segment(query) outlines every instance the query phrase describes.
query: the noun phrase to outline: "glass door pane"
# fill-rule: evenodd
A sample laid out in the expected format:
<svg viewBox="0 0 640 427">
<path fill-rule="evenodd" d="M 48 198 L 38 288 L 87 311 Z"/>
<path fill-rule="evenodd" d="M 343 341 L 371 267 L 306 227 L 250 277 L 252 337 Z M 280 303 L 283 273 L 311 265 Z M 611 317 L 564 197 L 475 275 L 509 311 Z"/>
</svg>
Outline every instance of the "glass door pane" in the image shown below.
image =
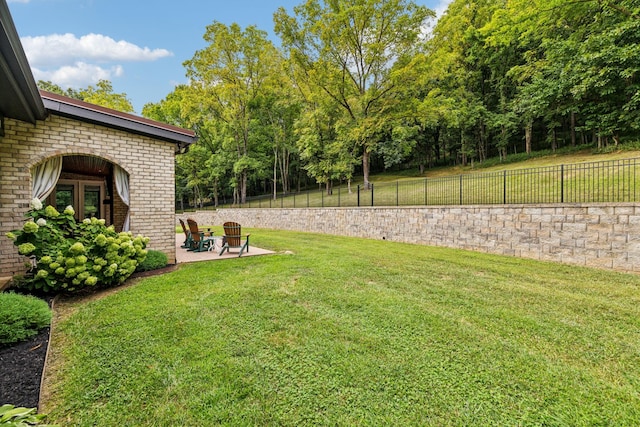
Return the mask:
<svg viewBox="0 0 640 427">
<path fill-rule="evenodd" d="M 100 217 L 100 186 L 84 185 L 84 202 L 82 214 L 82 218 Z"/>
<path fill-rule="evenodd" d="M 74 192 L 75 188 L 74 185 L 63 184 L 59 184 L 56 188 L 55 195 L 55 206 L 58 212 L 63 212 L 66 207 L 70 205 L 73 206 L 75 198 Z"/>
</svg>

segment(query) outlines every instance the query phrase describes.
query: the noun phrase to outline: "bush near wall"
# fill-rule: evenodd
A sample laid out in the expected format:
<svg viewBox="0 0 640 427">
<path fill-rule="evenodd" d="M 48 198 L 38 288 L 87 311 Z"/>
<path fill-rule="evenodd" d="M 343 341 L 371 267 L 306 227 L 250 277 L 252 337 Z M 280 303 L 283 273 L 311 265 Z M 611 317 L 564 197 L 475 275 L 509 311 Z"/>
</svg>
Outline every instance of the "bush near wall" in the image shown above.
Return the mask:
<svg viewBox="0 0 640 427">
<path fill-rule="evenodd" d="M 97 285 L 108 286 L 124 282 L 135 270 L 139 263 L 143 262 L 147 254 L 146 246 L 149 239 L 140 235 L 134 238 L 130 232 L 116 233 L 113 226 L 106 227 L 104 220 L 93 218 L 76 222 L 73 209 L 70 205 L 60 214 L 52 205 L 44 208 L 38 199 L 32 199 L 31 208 L 26 215 L 28 219 L 21 230 L 15 230 L 7 234 L 17 247 L 20 254 L 28 257 L 31 261 L 24 276 L 16 279 L 17 286 L 32 291 L 55 292 L 76 290 Z"/>
<path fill-rule="evenodd" d="M 13 344 L 27 339 L 37 334 L 39 330 L 50 325 L 52 314 L 47 302 L 41 299 L 31 296 L 18 294 L 11 292 L 0 293 L 0 345 Z"/>
</svg>

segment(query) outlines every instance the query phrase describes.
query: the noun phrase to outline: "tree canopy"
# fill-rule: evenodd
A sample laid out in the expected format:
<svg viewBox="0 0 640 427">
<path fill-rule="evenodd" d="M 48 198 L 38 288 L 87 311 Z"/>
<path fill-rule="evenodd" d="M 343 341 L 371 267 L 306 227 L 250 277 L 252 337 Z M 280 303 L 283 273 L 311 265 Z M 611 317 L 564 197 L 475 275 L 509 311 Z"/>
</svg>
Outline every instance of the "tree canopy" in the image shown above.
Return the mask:
<svg viewBox="0 0 640 427">
<path fill-rule="evenodd" d="M 283 7 L 274 14 L 274 30 L 280 40 L 275 44 L 261 29 L 213 22 L 203 36 L 208 45 L 185 64 L 190 84 L 178 87 L 165 100 L 145 107 L 144 115 L 195 129 L 200 138 L 199 147 L 178 160 L 179 199 L 228 199 L 242 204 L 250 194 L 286 192 L 315 183 L 324 184 L 329 192 L 334 181 L 349 181 L 359 174 L 367 185 L 370 173 L 390 168 L 415 168 L 420 172 L 439 164 L 484 162 L 489 157 L 505 158 L 508 154 L 586 144 L 600 147 L 637 141 L 639 132 L 640 2 L 633 0 L 454 0 L 433 26 L 433 12 L 411 0 L 305 0 L 289 14 Z"/>
<path fill-rule="evenodd" d="M 37 81 L 40 89 L 66 96 L 83 101 L 124 112 L 133 113 L 134 109 L 130 101 L 127 97 L 126 93 L 114 93 L 113 87 L 111 82 L 107 80 L 99 80 L 95 86 L 90 85 L 86 88 L 82 89 L 77 89 L 69 88 L 65 90 L 61 87 L 49 81 L 41 81 Z"/>
</svg>

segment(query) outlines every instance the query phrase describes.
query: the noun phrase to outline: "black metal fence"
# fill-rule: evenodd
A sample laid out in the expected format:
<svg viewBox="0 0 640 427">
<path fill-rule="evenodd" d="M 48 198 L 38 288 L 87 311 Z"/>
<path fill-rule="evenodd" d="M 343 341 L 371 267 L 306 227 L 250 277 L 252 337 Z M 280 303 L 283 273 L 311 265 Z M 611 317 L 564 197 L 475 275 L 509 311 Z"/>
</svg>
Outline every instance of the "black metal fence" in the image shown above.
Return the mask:
<svg viewBox="0 0 640 427">
<path fill-rule="evenodd" d="M 623 202 L 639 202 L 640 198 L 638 158 L 502 171 L 412 180 L 402 180 L 390 183 L 377 183 L 366 189 L 361 184 L 350 190 L 345 186 L 336 187 L 329 195 L 324 189 L 283 195 L 278 195 L 275 200 L 272 195 L 251 198 L 243 205 L 232 207 L 261 208 L 351 207 L 368 206 L 460 205 L 481 204 L 529 204 L 552 203 Z"/>
</svg>

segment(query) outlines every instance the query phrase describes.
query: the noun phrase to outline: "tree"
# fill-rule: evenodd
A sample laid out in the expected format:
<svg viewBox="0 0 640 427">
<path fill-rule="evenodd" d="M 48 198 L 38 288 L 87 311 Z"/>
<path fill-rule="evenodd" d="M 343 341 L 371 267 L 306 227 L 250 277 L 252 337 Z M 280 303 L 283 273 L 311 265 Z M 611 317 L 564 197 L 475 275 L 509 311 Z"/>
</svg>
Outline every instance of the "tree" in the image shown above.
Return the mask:
<svg viewBox="0 0 640 427">
<path fill-rule="evenodd" d="M 496 149 L 501 140 L 503 145 L 509 136 L 508 103 L 512 90 L 512 84 L 506 76 L 515 55 L 508 48 L 498 49 L 487 45 L 481 29 L 491 18 L 496 10 L 503 6 L 504 1 L 484 0 L 454 0 L 433 29 L 432 36 L 425 44 L 425 78 L 420 82 L 424 96 L 421 109 L 428 117 L 437 117 L 428 121 L 440 127 L 438 136 L 446 135 L 445 144 L 459 162 L 464 165 L 477 159 L 483 161 Z M 447 106 L 448 111 L 442 112 L 442 105 Z M 432 114 L 426 109 L 436 109 Z"/>
<path fill-rule="evenodd" d="M 107 80 L 99 80 L 95 87 L 90 85 L 87 88 L 78 90 L 71 88 L 64 90 L 60 86 L 49 81 L 38 81 L 38 87 L 43 90 L 62 95 L 87 102 L 109 108 L 124 112 L 133 113 L 134 109 L 130 101 L 125 93 L 114 93 L 111 82 Z"/>
<path fill-rule="evenodd" d="M 259 102 L 255 105 L 254 110 L 259 121 L 259 126 L 254 126 L 254 131 L 260 133 L 265 141 L 265 146 L 270 146 L 272 155 L 272 188 L 273 198 L 277 198 L 278 185 L 285 194 L 291 192 L 292 178 L 292 169 L 298 165 L 297 158 L 297 150 L 294 131 L 294 125 L 300 114 L 302 103 L 299 95 L 295 90 L 292 82 L 284 69 L 287 65 L 286 61 L 278 60 L 277 63 L 279 72 L 272 76 L 265 87 Z"/>
<path fill-rule="evenodd" d="M 333 180 L 340 179 L 346 179 L 350 181 L 353 175 L 353 167 L 356 161 L 347 143 L 340 137 L 339 132 L 338 118 L 340 117 L 340 107 L 328 96 L 319 93 L 307 100 L 307 107 L 302 113 L 296 124 L 297 143 L 301 159 L 305 164 L 304 168 L 318 183 L 325 184 L 327 194 L 331 194 Z"/>
<path fill-rule="evenodd" d="M 211 141 L 211 133 L 206 131 L 206 126 L 199 111 L 194 105 L 194 94 L 191 88 L 185 85 L 179 85 L 159 103 L 149 103 L 144 106 L 142 112 L 143 116 L 158 121 L 180 127 L 193 129 L 198 134 L 198 141 L 190 146 L 186 153 L 176 157 L 175 179 L 176 200 L 179 200 L 184 209 L 184 198 L 193 200 L 193 204 L 202 206 L 204 202 L 203 198 L 207 195 L 206 188 L 212 187 L 209 174 L 204 168 L 205 163 L 215 150 Z M 218 195 L 214 190 L 216 201 Z"/>
<path fill-rule="evenodd" d="M 39 80 L 37 83 L 38 88 L 42 90 L 80 100 L 82 100 L 77 90 L 72 89 L 74 88 L 69 88 L 65 90 L 60 86 L 50 81 Z"/>
<path fill-rule="evenodd" d="M 519 82 L 513 110 L 524 118 L 527 151 L 529 151 L 533 120 L 539 119 L 546 125 L 552 148 L 556 146 L 558 130 L 568 126 L 572 146 L 576 143 L 576 128 L 593 132 L 597 137 L 600 144 L 610 136 L 617 144 L 621 134 L 637 129 L 638 117 L 638 71 L 640 67 L 640 23 L 637 0 L 587 0 L 568 2 L 564 0 L 513 0 L 495 14 L 485 30 L 492 45 L 516 44 L 524 50 L 522 63 L 512 68 L 509 73 Z"/>
<path fill-rule="evenodd" d="M 234 152 L 236 156 L 233 168 L 234 203 L 242 203 L 246 201 L 248 181 L 251 175 L 255 177 L 263 176 L 265 168 L 264 139 L 260 138 L 260 132 L 253 131 L 259 124 L 259 109 L 271 80 L 280 72 L 279 64 L 280 54 L 267 37 L 266 33 L 251 25 L 243 31 L 236 23 L 229 26 L 215 22 L 208 27 L 204 38 L 209 44 L 206 48 L 197 52 L 191 60 L 185 62 L 187 72 L 203 113 L 207 116 L 205 120 L 215 120 L 221 122 L 217 129 L 225 135 L 222 141 L 226 149 Z"/>
<path fill-rule="evenodd" d="M 434 14 L 430 10 L 407 0 L 309 0 L 294 9 L 296 17 L 289 16 L 282 7 L 274 15 L 276 33 L 280 35 L 292 61 L 299 67 L 307 85 L 315 92 L 322 92 L 331 98 L 341 108 L 340 127 L 340 137 L 347 143 L 352 144 L 361 158 L 365 185 L 369 186 L 370 157 L 377 149 L 380 136 L 378 130 L 385 125 L 386 120 L 398 101 L 399 88 L 396 84 L 396 78 L 409 70 L 393 65 L 411 63 L 400 59 L 411 54 L 419 38 L 426 19 Z"/>
</svg>

